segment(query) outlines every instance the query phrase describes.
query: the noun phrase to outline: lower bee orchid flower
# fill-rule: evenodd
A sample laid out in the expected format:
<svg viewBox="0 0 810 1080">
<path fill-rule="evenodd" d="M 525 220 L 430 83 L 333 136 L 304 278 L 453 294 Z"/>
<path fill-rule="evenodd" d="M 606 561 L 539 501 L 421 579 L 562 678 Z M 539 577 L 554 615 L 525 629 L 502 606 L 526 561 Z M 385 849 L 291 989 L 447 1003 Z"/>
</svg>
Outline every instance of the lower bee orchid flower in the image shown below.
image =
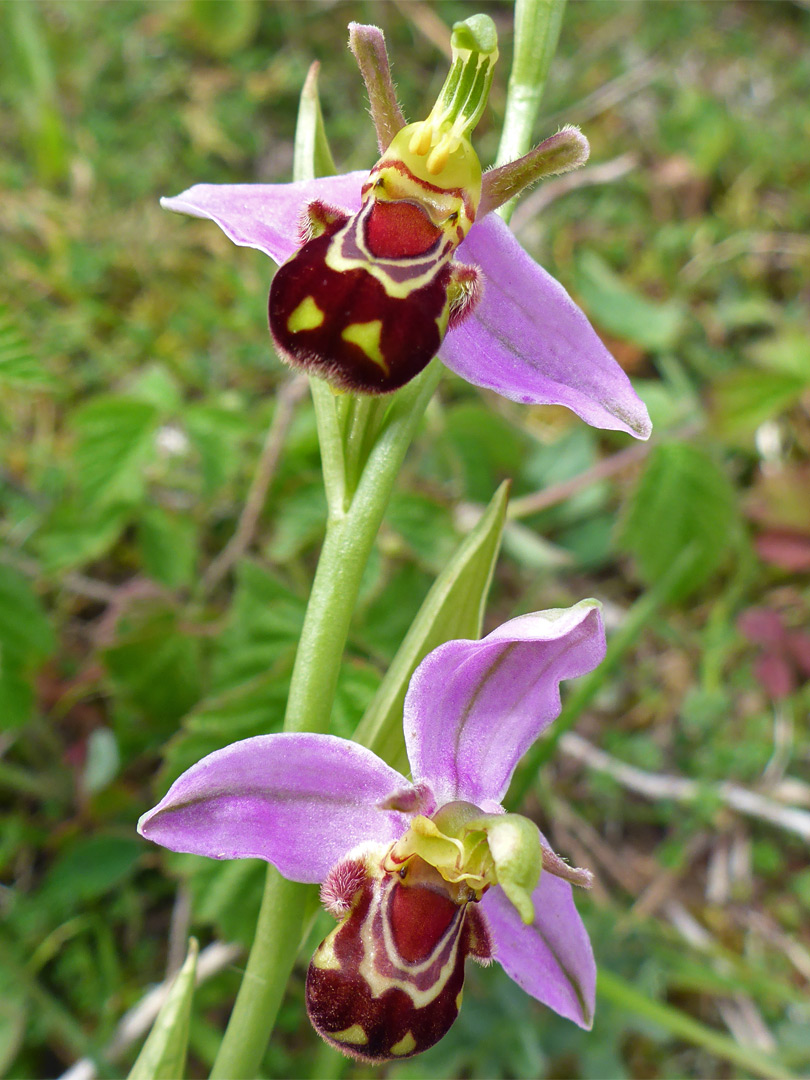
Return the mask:
<svg viewBox="0 0 810 1080">
<path fill-rule="evenodd" d="M 519 759 L 560 712 L 560 681 L 590 672 L 604 657 L 604 633 L 596 601 L 583 601 L 574 607 L 531 614 L 509 621 L 479 641 L 452 640 L 427 655 L 412 677 L 404 706 L 404 733 L 413 780 L 409 780 L 361 745 L 328 734 L 286 733 L 252 737 L 210 754 L 184 773 L 138 825 L 142 835 L 170 849 L 222 859 L 260 857 L 293 881 L 322 883 L 321 901 L 340 922 L 318 948 L 309 966 L 306 994 L 310 1019 L 322 1038 L 349 1055 L 375 1062 L 408 1057 L 436 1043 L 455 1021 L 461 1002 L 466 956 L 485 963 L 495 959 L 528 994 L 583 1027 L 592 1025 L 596 967 L 587 934 L 573 903 L 571 884 L 589 884 L 588 872 L 571 868 L 553 853 L 531 820 L 504 812 L 501 803 Z"/>
<path fill-rule="evenodd" d="M 160 200 L 166 209 L 213 220 L 235 244 L 260 249 L 280 265 L 269 294 L 270 331 L 282 359 L 347 391 L 373 394 L 394 391 L 420 372 L 435 355 L 466 380 L 524 404 L 563 404 L 592 426 L 625 431 L 645 440 L 651 432 L 648 414 L 623 371 L 563 287 L 527 255 L 494 210 L 538 178 L 578 167 L 588 158 L 588 142 L 576 128 L 566 127 L 521 159 L 483 174 L 469 137 L 484 108 L 498 51 L 494 25 L 487 16 L 475 16 L 453 27 L 453 65 L 429 118 L 406 127 L 394 95 L 382 35 L 376 28 L 352 25 L 350 39 L 367 86 L 383 155 L 369 173 L 357 172 L 287 184 L 196 185 L 177 196 Z"/>
</svg>

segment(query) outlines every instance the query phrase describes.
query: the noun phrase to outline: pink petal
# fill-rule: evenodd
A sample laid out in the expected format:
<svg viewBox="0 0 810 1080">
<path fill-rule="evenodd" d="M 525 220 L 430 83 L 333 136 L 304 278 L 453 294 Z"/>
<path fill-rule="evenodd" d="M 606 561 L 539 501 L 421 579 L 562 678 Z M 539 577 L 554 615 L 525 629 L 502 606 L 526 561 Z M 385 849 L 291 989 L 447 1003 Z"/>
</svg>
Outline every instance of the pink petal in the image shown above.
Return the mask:
<svg viewBox="0 0 810 1080">
<path fill-rule="evenodd" d="M 560 712 L 560 681 L 589 672 L 604 658 L 605 642 L 601 616 L 596 601 L 586 599 L 573 607 L 525 615 L 508 622 L 480 641 L 454 640 L 436 649 L 423 660 L 411 679 L 404 710 L 405 737 L 414 780 L 428 779 L 439 804 L 463 799 L 485 808 L 503 798 L 518 760 Z"/>
<path fill-rule="evenodd" d="M 480 904 L 490 931 L 494 957 L 517 984 L 529 994 L 564 1017 L 587 1029 L 592 1026 L 595 1003 L 596 964 L 588 935 L 574 904 L 571 884 L 544 872 L 533 894 L 536 921 L 527 927 L 500 887 L 489 889 Z"/>
<path fill-rule="evenodd" d="M 737 629 L 751 642 L 765 645 L 778 646 L 784 641 L 786 634 L 781 618 L 777 612 L 772 609 L 761 607 L 751 607 L 741 613 L 737 620 Z"/>
<path fill-rule="evenodd" d="M 604 346 L 587 319 L 562 286 L 527 255 L 504 222 L 494 213 L 475 224 L 457 253 L 458 260 L 476 265 L 484 272 L 483 295 L 472 317 L 450 332 L 439 354 L 444 363 L 466 380 L 521 403 L 556 404 L 565 405 L 593 427 L 625 431 L 643 440 L 649 437 L 651 426 L 647 410 L 635 393 L 626 374 Z"/>
<path fill-rule="evenodd" d="M 332 866 L 351 849 L 362 842 L 389 842 L 399 837 L 407 827 L 407 818 L 398 812 L 380 810 L 377 805 L 393 792 L 408 787 L 407 781 L 368 750 L 355 743 L 329 735 L 284 733 L 248 738 L 209 755 L 185 772 L 173 785 L 162 801 L 139 821 L 140 834 L 170 850 L 201 854 L 216 859 L 259 858 L 273 863 L 285 877 L 302 882 L 320 882 Z"/>
<path fill-rule="evenodd" d="M 299 225 L 302 210 L 309 202 L 318 199 L 355 212 L 360 206 L 360 190 L 368 172 L 361 171 L 309 181 L 284 184 L 245 184 L 227 185 L 197 184 L 177 196 L 161 199 L 161 205 L 166 209 L 214 221 L 235 244 L 262 250 L 280 265 L 300 246 Z"/>
<path fill-rule="evenodd" d="M 775 699 L 783 699 L 791 695 L 796 690 L 796 677 L 792 666 L 784 656 L 774 652 L 766 652 L 755 660 L 753 669 L 755 678 L 770 696 Z"/>
</svg>

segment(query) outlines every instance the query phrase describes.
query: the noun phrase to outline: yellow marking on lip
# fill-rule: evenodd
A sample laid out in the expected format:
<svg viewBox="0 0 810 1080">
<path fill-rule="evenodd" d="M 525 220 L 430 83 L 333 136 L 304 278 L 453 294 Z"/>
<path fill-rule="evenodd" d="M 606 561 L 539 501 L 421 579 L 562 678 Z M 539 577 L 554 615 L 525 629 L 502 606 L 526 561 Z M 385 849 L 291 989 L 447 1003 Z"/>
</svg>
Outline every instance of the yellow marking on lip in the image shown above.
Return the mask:
<svg viewBox="0 0 810 1080">
<path fill-rule="evenodd" d="M 287 319 L 287 328 L 291 335 L 303 331 L 316 329 L 323 324 L 325 317 L 324 312 L 320 309 L 312 296 L 307 296 L 294 310 Z"/>
<path fill-rule="evenodd" d="M 334 940 L 340 927 L 338 927 L 323 941 L 314 954 L 312 961 L 313 965 L 320 970 L 341 970 L 341 965 L 336 955 L 334 947 Z"/>
<path fill-rule="evenodd" d="M 456 998 L 456 1010 L 460 1010 L 462 1002 L 463 994 L 463 988 L 459 992 Z"/>
<path fill-rule="evenodd" d="M 387 376 L 390 372 L 390 368 L 383 355 L 380 346 L 382 327 L 382 320 L 374 320 L 369 322 L 351 324 L 342 331 L 341 337 L 346 341 L 360 348 L 370 361 L 378 365 Z"/>
<path fill-rule="evenodd" d="M 344 1030 L 337 1032 L 328 1033 L 330 1038 L 336 1041 L 353 1045 L 365 1045 L 369 1042 L 367 1035 L 360 1024 L 356 1023 Z"/>
<path fill-rule="evenodd" d="M 393 1055 L 398 1056 L 403 1056 L 412 1052 L 416 1045 L 416 1041 L 412 1033 L 408 1031 L 405 1036 L 391 1047 L 389 1052 Z"/>
</svg>

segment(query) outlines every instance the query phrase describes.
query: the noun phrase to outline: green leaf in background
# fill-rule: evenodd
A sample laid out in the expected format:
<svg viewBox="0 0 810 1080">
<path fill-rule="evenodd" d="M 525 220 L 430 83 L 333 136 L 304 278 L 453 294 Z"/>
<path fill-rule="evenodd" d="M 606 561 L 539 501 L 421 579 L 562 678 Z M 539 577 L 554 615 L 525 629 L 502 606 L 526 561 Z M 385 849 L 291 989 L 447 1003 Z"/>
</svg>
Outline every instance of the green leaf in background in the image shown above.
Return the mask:
<svg viewBox="0 0 810 1080">
<path fill-rule="evenodd" d="M 747 367 L 717 379 L 711 393 L 713 426 L 719 436 L 733 442 L 747 444 L 751 442 L 758 427 L 765 422 L 778 416 L 794 405 L 807 388 L 808 379 L 785 371 L 756 369 Z"/>
<path fill-rule="evenodd" d="M 193 581 L 197 556 L 197 525 L 192 518 L 183 514 L 166 510 L 158 505 L 148 505 L 142 509 L 138 526 L 140 547 L 145 571 L 154 580 L 170 588 L 189 586 Z"/>
<path fill-rule="evenodd" d="M 416 492 L 399 491 L 392 494 L 385 520 L 389 527 L 398 533 L 417 557 L 419 565 L 438 573 L 451 557 L 457 545 L 458 538 L 449 508 L 426 495 Z"/>
<path fill-rule="evenodd" d="M 192 1003 L 195 985 L 198 944 L 195 938 L 190 938 L 186 960 L 175 978 L 148 1037 L 129 1074 L 129 1080 L 176 1080 L 184 1075 Z"/>
<path fill-rule="evenodd" d="M 285 563 L 297 557 L 308 547 L 320 542 L 323 536 L 327 513 L 326 498 L 321 482 L 304 485 L 292 493 L 279 504 L 275 522 L 274 535 L 267 548 L 267 554 L 275 563 Z"/>
<path fill-rule="evenodd" d="M 246 948 L 250 947 L 259 910 L 266 871 L 266 863 L 257 859 L 245 859 L 220 861 L 192 855 L 169 855 L 167 861 L 172 875 L 180 878 L 188 887 L 192 896 L 195 927 L 211 927 L 216 935 L 229 942 L 238 942 Z"/>
<path fill-rule="evenodd" d="M 87 756 L 81 776 L 81 787 L 84 792 L 90 795 L 102 790 L 114 779 L 120 768 L 121 758 L 117 740 L 114 732 L 110 728 L 98 727 L 91 732 L 87 740 Z"/>
<path fill-rule="evenodd" d="M 36 595 L 25 577 L 10 567 L 0 564 L 0 641 L 5 659 L 42 660 L 52 652 L 55 646 L 55 638 L 49 621 Z"/>
<path fill-rule="evenodd" d="M 26 339 L 13 320 L 9 311 L 4 305 L 0 305 L 0 385 L 24 388 L 54 388 L 55 380 L 44 368 L 34 353 L 31 343 Z"/>
<path fill-rule="evenodd" d="M 208 754 L 238 740 L 281 730 L 289 679 L 272 668 L 220 693 L 207 696 L 183 718 L 181 728 L 166 744 L 163 753 L 163 765 L 157 780 L 157 789 L 164 791 L 184 771 Z"/>
<path fill-rule="evenodd" d="M 724 473 L 702 449 L 687 443 L 669 442 L 656 447 L 649 456 L 639 483 L 633 495 L 620 535 L 620 543 L 636 557 L 641 578 L 648 584 L 658 583 L 670 569 L 681 552 L 692 545 L 697 556 L 688 561 L 684 575 L 670 594 L 673 601 L 682 601 L 707 581 L 721 564 L 730 546 L 738 519 L 734 492 Z"/>
<path fill-rule="evenodd" d="M 463 489 L 467 498 L 475 502 L 484 503 L 488 501 L 493 490 L 505 476 L 514 477 L 521 471 L 526 457 L 532 448 L 529 440 L 516 426 L 478 401 L 460 403 L 448 409 L 443 417 L 446 436 L 463 475 Z"/>
<path fill-rule="evenodd" d="M 729 373 L 715 382 L 711 396 L 714 426 L 719 435 L 730 441 L 745 445 L 750 444 L 758 427 L 763 423 L 779 416 L 795 405 L 810 386 L 810 342 L 805 330 L 790 325 L 750 345 L 745 352 L 758 367 L 744 367 Z"/>
<path fill-rule="evenodd" d="M 435 578 L 410 561 L 397 561 L 396 567 L 390 568 L 378 558 L 379 568 L 374 577 L 367 602 L 362 609 L 361 624 L 358 628 L 359 637 L 369 653 L 387 662 L 395 655 Z"/>
<path fill-rule="evenodd" d="M 55 637 L 50 623 L 36 595 L 25 577 L 10 567 L 0 564 L 0 724 L 7 729 L 17 728 L 26 723 L 31 714 L 34 698 L 31 676 L 35 668 L 52 653 L 55 647 Z"/>
<path fill-rule="evenodd" d="M 582 305 L 596 324 L 604 330 L 624 340 L 631 341 L 646 349 L 658 352 L 672 348 L 678 340 L 685 325 L 685 310 L 678 301 L 656 302 L 637 292 L 616 274 L 606 262 L 593 251 L 587 251 L 577 259 L 576 285 Z"/>
<path fill-rule="evenodd" d="M 145 366 L 127 386 L 128 398 L 150 404 L 166 413 L 178 413 L 182 407 L 182 391 L 175 376 L 162 364 L 155 363 Z"/>
<path fill-rule="evenodd" d="M 50 186 L 66 177 L 69 166 L 65 125 L 59 107 L 59 91 L 47 38 L 45 14 L 38 5 L 22 3 L 0 6 L 0 38 L 5 39 L 6 56 L 11 75 L 9 80 L 11 93 L 19 110 L 19 124 L 21 139 L 34 166 L 39 180 Z"/>
<path fill-rule="evenodd" d="M 337 171 L 328 141 L 321 108 L 318 86 L 319 63 L 313 63 L 310 68 L 301 93 L 295 139 L 294 157 L 298 172 L 304 163 L 313 177 L 322 177 L 334 175 Z"/>
<path fill-rule="evenodd" d="M 0 1076 L 8 1076 L 7 1070 L 13 1062 L 24 1038 L 28 1019 L 28 1007 L 24 991 L 16 982 L 11 972 L 2 971 L 0 975 Z"/>
<path fill-rule="evenodd" d="M 88 563 L 105 555 L 116 542 L 127 524 L 132 511 L 128 506 L 107 506 L 99 508 L 89 508 L 76 503 L 70 503 L 58 507 L 48 519 L 44 527 L 34 538 L 34 546 L 41 558 L 46 572 L 55 573 Z"/>
<path fill-rule="evenodd" d="M 154 598 L 136 606 L 120 620 L 113 645 L 104 650 L 103 658 L 120 694 L 146 716 L 155 730 L 164 729 L 174 724 L 199 699 L 202 679 L 200 638 L 189 634 L 187 626 L 181 625 L 179 614 L 166 603 Z"/>
<path fill-rule="evenodd" d="M 200 458 L 203 494 L 207 499 L 238 471 L 242 457 L 242 443 L 253 431 L 243 412 L 208 404 L 194 404 L 187 407 L 183 414 L 183 424 Z"/>
<path fill-rule="evenodd" d="M 0 720 L 3 730 L 12 730 L 20 727 L 28 721 L 32 712 L 34 697 L 30 678 L 22 671 L 18 659 L 11 657 L 0 642 Z"/>
<path fill-rule="evenodd" d="M 251 42 L 258 28 L 261 10 L 257 0 L 188 0 L 183 7 L 183 16 L 195 41 L 214 56 L 231 56 L 238 53 Z"/>
<path fill-rule="evenodd" d="M 806 329 L 790 325 L 752 345 L 745 351 L 762 368 L 795 376 L 803 380 L 806 385 L 810 385 L 810 341 Z"/>
<path fill-rule="evenodd" d="M 412 673 L 424 657 L 433 649 L 453 638 L 479 638 L 482 626 L 484 607 L 500 545 L 505 518 L 509 486 L 505 481 L 498 490 L 480 521 L 465 539 L 433 585 L 355 733 L 355 740 L 369 747 L 395 768 L 407 767 L 402 724 L 403 704 Z"/>
<path fill-rule="evenodd" d="M 39 899 L 59 911 L 68 910 L 77 903 L 96 901 L 118 885 L 132 873 L 138 860 L 144 851 L 143 842 L 135 835 L 128 836 L 99 833 L 90 836 L 77 838 L 52 866 L 43 883 Z"/>
<path fill-rule="evenodd" d="M 278 578 L 250 559 L 244 559 L 237 565 L 237 582 L 226 628 L 219 637 L 212 663 L 211 681 L 213 693 L 237 687 L 246 680 L 265 674 L 286 655 L 292 654 L 300 635 L 304 612 L 304 602 Z"/>
<path fill-rule="evenodd" d="M 144 497 L 144 467 L 154 449 L 154 434 L 160 411 L 151 404 L 123 397 L 103 395 L 77 410 L 73 419 L 78 438 L 74 457 L 82 496 L 90 505 L 101 507 L 119 503 L 136 503 Z"/>
<path fill-rule="evenodd" d="M 330 726 L 331 733 L 344 738 L 352 738 L 360 720 L 371 702 L 380 684 L 380 675 L 378 670 L 370 665 L 355 661 L 344 664 L 339 677 Z"/>
</svg>

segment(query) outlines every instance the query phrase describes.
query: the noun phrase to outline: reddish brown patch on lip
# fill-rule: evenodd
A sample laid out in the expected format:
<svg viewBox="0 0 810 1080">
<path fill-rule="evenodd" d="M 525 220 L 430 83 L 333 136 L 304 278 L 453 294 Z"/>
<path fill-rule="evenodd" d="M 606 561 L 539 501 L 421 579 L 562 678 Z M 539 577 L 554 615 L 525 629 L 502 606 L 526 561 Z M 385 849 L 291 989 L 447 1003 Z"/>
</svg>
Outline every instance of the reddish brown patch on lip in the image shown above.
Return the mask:
<svg viewBox="0 0 810 1080">
<path fill-rule="evenodd" d="M 414 887 L 401 887 L 394 889 L 391 898 L 390 920 L 395 944 L 399 955 L 409 963 L 418 963 L 424 960 L 435 948 L 456 914 L 456 905 L 447 897 L 429 888 L 418 886 Z"/>
<path fill-rule="evenodd" d="M 395 259 L 423 255 L 432 249 L 441 236 L 441 230 L 434 225 L 421 207 L 406 201 L 381 202 L 376 200 L 366 223 L 366 242 L 370 251 L 375 257 Z"/>
</svg>

